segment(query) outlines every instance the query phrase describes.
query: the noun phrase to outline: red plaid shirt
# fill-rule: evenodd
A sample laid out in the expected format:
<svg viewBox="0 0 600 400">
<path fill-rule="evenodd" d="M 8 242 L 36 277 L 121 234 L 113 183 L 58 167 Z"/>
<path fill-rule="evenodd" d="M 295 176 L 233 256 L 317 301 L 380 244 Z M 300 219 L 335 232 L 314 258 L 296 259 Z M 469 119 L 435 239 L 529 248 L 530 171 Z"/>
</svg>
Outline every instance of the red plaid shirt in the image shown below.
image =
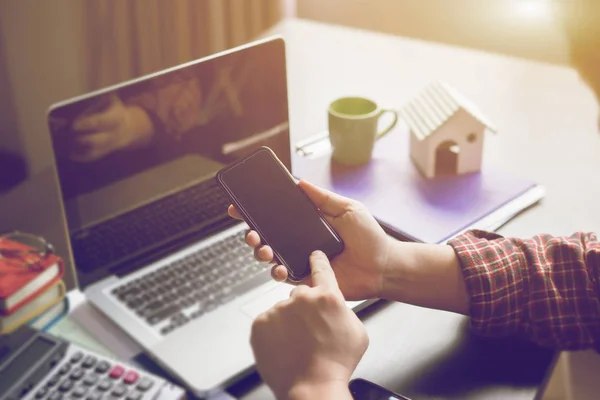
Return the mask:
<svg viewBox="0 0 600 400">
<path fill-rule="evenodd" d="M 506 238 L 493 233 L 472 230 L 450 241 L 459 259 L 471 301 L 470 310 L 472 328 L 478 333 L 489 336 L 523 335 L 543 346 L 569 350 L 592 348 L 600 353 L 600 244 L 594 234 L 578 233 L 568 237 L 555 237 L 547 235 L 540 235 L 527 239 Z"/>
</svg>

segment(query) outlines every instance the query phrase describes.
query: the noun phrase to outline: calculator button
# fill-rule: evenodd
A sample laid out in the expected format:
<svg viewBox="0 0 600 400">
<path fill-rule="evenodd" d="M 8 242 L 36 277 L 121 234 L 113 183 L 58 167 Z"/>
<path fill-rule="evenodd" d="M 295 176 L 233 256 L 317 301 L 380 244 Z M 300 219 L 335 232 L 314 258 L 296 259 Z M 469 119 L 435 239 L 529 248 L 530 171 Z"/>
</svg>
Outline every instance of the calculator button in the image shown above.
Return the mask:
<svg viewBox="0 0 600 400">
<path fill-rule="evenodd" d="M 147 377 L 141 378 L 136 388 L 141 391 L 146 391 L 150 389 L 153 385 L 153 381 Z"/>
<path fill-rule="evenodd" d="M 82 363 L 82 366 L 85 368 L 92 368 L 95 364 L 97 360 L 97 358 L 91 355 L 89 355 L 85 357 Z"/>
<path fill-rule="evenodd" d="M 96 372 L 100 373 L 104 373 L 108 371 L 110 368 L 110 364 L 106 361 L 100 361 L 96 366 Z"/>
<path fill-rule="evenodd" d="M 87 387 L 83 386 L 79 386 L 75 388 L 76 389 L 72 392 L 72 396 L 77 398 L 81 398 L 84 397 L 88 389 Z"/>
<path fill-rule="evenodd" d="M 62 400 L 63 396 L 62 397 L 62 393 L 55 391 L 48 397 L 48 400 Z"/>
<path fill-rule="evenodd" d="M 61 377 L 59 374 L 55 374 L 47 381 L 46 385 L 50 387 L 53 386 L 55 386 L 59 381 Z"/>
<path fill-rule="evenodd" d="M 71 373 L 70 378 L 75 381 L 79 380 L 84 376 L 84 372 L 81 368 L 77 368 Z"/>
<path fill-rule="evenodd" d="M 102 381 L 101 381 L 97 387 L 99 391 L 108 391 L 112 387 L 112 383 L 110 380 L 106 379 Z"/>
<path fill-rule="evenodd" d="M 132 370 L 129 370 L 125 375 L 123 379 L 124 383 L 129 384 L 133 384 L 138 380 L 139 376 L 139 375 L 136 371 Z"/>
<path fill-rule="evenodd" d="M 90 386 L 94 385 L 96 384 L 98 380 L 98 376 L 93 374 L 89 374 L 84 378 L 83 383 L 84 384 Z"/>
<path fill-rule="evenodd" d="M 56 354 L 50 362 L 50 366 L 53 367 L 60 363 L 64 356 L 64 354 Z"/>
<path fill-rule="evenodd" d="M 70 362 L 73 363 L 78 363 L 83 357 L 83 353 L 80 351 L 78 351 L 70 358 Z"/>
<path fill-rule="evenodd" d="M 126 400 L 141 400 L 142 396 L 142 393 L 138 391 L 133 391 L 127 395 Z"/>
<path fill-rule="evenodd" d="M 60 386 L 59 385 L 59 390 L 64 393 L 69 391 L 73 386 L 73 382 L 70 380 L 64 380 Z"/>
<path fill-rule="evenodd" d="M 71 365 L 67 363 L 66 363 L 62 365 L 62 366 L 58 371 L 59 374 L 64 375 L 69 372 Z"/>
<path fill-rule="evenodd" d="M 100 400 L 101 396 L 101 392 L 95 391 L 87 395 L 86 400 Z"/>
<path fill-rule="evenodd" d="M 36 392 L 35 397 L 36 399 L 40 399 L 44 397 L 47 394 L 48 390 L 46 387 L 42 387 Z"/>
<path fill-rule="evenodd" d="M 124 367 L 123 367 L 119 365 L 114 365 L 109 374 L 110 377 L 114 379 L 117 379 L 121 377 L 125 371 Z"/>
<path fill-rule="evenodd" d="M 116 385 L 111 393 L 113 397 L 123 397 L 127 392 L 127 387 L 121 384 L 117 385 Z"/>
</svg>

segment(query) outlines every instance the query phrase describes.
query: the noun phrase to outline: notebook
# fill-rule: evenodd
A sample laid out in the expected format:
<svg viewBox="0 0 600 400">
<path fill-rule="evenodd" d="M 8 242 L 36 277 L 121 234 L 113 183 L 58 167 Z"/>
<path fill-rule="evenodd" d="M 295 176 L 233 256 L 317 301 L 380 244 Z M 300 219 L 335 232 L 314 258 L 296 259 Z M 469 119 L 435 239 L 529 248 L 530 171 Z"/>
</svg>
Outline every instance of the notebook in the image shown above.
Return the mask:
<svg viewBox="0 0 600 400">
<path fill-rule="evenodd" d="M 327 131 L 295 144 L 294 175 L 322 187 L 364 203 L 388 233 L 400 239 L 428 243 L 443 243 L 469 229 L 494 230 L 544 197 L 546 190 L 535 182 L 512 174 L 484 162 L 480 172 L 462 175 L 447 176 L 425 179 L 414 166 L 409 156 L 409 129 L 400 122 L 395 129 L 376 142 L 371 163 L 355 167 L 342 166 L 331 160 Z"/>
</svg>

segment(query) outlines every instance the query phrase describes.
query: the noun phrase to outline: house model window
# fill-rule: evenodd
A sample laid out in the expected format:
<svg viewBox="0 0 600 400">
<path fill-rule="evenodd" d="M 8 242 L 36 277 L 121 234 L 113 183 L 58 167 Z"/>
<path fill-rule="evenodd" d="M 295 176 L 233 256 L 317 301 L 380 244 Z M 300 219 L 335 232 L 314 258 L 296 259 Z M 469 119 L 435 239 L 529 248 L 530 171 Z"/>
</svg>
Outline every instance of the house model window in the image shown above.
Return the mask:
<svg viewBox="0 0 600 400">
<path fill-rule="evenodd" d="M 447 84 L 436 81 L 431 84 L 400 110 L 400 115 L 410 129 L 410 157 L 416 168 L 427 178 L 443 175 L 465 174 L 480 171 L 482 162 L 485 129 L 496 132 L 495 128 L 474 104 L 469 101 Z"/>
</svg>

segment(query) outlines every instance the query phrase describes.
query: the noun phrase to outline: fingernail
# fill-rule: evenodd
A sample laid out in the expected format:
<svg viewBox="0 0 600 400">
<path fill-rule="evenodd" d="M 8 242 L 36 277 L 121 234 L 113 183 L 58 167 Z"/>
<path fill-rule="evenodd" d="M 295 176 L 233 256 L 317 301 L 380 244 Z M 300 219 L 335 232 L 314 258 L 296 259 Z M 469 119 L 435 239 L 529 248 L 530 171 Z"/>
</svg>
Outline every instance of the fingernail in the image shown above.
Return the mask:
<svg viewBox="0 0 600 400">
<path fill-rule="evenodd" d="M 323 257 L 325 256 L 325 252 L 324 254 L 323 252 L 319 250 L 314 250 L 316 251 L 313 251 L 311 255 L 317 257 Z"/>
</svg>

